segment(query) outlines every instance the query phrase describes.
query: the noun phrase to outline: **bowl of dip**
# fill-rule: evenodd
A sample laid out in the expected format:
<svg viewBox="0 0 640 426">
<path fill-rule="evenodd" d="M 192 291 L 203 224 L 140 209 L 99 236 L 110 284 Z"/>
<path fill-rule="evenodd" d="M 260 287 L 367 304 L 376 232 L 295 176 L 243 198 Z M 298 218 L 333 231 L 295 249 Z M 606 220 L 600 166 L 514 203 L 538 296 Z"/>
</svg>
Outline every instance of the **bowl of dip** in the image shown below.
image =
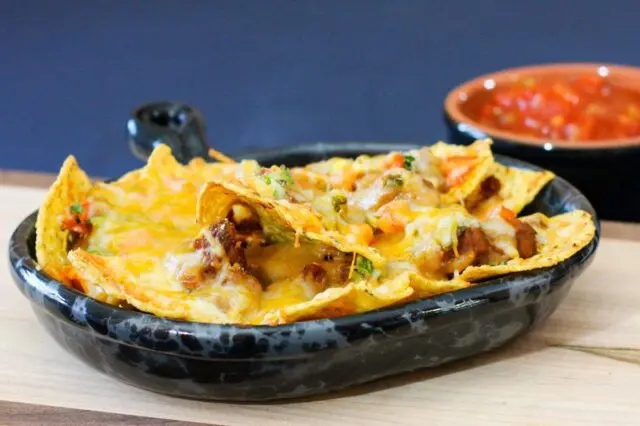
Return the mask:
<svg viewBox="0 0 640 426">
<path fill-rule="evenodd" d="M 640 168 L 640 68 L 619 65 L 592 63 L 558 63 L 506 69 L 469 80 L 450 91 L 445 99 L 444 116 L 448 129 L 450 143 L 468 144 L 479 138 L 492 138 L 494 151 L 531 162 L 550 170 L 574 183 L 591 201 L 602 219 L 640 221 L 640 182 L 633 178 L 633 170 Z"/>
</svg>

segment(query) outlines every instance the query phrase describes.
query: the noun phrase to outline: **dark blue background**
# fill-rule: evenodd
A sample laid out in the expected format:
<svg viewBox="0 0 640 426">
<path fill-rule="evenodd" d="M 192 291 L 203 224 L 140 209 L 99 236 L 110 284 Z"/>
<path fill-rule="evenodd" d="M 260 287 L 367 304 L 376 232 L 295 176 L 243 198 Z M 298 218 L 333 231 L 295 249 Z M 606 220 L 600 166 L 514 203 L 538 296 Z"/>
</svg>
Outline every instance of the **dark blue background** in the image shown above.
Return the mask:
<svg viewBox="0 0 640 426">
<path fill-rule="evenodd" d="M 640 65 L 639 0 L 611 1 L 418 0 L 246 1 L 15 1 L 1 0 L 0 5 L 0 47 L 1 59 L 0 168 L 11 168 L 56 171 L 67 153 L 74 153 L 90 174 L 112 176 L 141 164 L 129 154 L 124 137 L 124 124 L 130 109 L 141 103 L 162 98 L 186 101 L 201 109 L 208 120 L 210 140 L 218 149 L 233 153 L 248 147 L 323 141 L 366 140 L 431 142 L 445 136 L 440 107 L 447 91 L 465 79 L 507 66 L 550 61 L 604 61 Z"/>
</svg>

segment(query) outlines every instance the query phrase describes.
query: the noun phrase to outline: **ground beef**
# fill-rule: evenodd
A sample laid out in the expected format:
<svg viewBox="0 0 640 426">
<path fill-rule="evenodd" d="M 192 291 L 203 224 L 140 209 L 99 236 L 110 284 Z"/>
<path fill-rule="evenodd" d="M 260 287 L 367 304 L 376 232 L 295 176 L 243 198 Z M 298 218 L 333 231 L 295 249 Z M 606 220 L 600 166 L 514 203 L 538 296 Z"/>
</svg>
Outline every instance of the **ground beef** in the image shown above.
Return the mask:
<svg viewBox="0 0 640 426">
<path fill-rule="evenodd" d="M 458 232 L 458 243 L 457 248 L 458 256 L 456 256 L 452 248 L 445 251 L 442 258 L 442 265 L 443 271 L 447 274 L 452 274 L 456 271 L 460 272 L 469 266 L 474 265 L 480 265 L 486 263 L 491 247 L 487 238 L 483 231 L 479 228 L 464 228 Z"/>
<path fill-rule="evenodd" d="M 211 227 L 210 230 L 212 236 L 218 240 L 222 246 L 231 264 L 238 264 L 244 268 L 246 268 L 246 260 L 243 243 L 238 237 L 235 225 L 229 219 L 224 219 Z"/>
<path fill-rule="evenodd" d="M 516 227 L 516 237 L 517 249 L 519 254 L 521 258 L 528 258 L 533 256 L 537 253 L 537 249 L 536 234 L 534 229 L 529 224 L 520 221 Z"/>
<path fill-rule="evenodd" d="M 305 280 L 312 281 L 319 284 L 324 284 L 327 277 L 327 273 L 325 269 L 319 264 L 314 262 L 309 264 L 305 266 L 302 273 Z"/>
<path fill-rule="evenodd" d="M 458 249 L 459 253 L 466 253 L 471 251 L 474 252 L 476 259 L 482 258 L 488 254 L 490 249 L 489 241 L 483 231 L 479 228 L 464 228 L 458 237 Z"/>
<path fill-rule="evenodd" d="M 491 197 L 499 192 L 501 188 L 501 183 L 496 177 L 490 176 L 483 181 L 479 187 L 465 202 L 466 207 L 470 210 L 474 209 L 483 201 Z"/>
</svg>

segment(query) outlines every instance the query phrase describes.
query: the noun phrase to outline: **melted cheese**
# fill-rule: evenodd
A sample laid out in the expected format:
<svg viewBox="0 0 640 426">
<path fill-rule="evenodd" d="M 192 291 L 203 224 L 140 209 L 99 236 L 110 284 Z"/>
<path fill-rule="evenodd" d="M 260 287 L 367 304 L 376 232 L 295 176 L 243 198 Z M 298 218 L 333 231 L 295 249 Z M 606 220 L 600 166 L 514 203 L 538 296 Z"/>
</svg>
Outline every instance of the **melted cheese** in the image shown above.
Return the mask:
<svg viewBox="0 0 640 426">
<path fill-rule="evenodd" d="M 319 289 L 307 281 L 297 278 L 286 278 L 269 285 L 265 290 L 262 296 L 261 303 L 261 311 L 266 312 L 284 308 L 293 305 L 306 302 L 314 298 L 319 293 Z"/>
<path fill-rule="evenodd" d="M 155 150 L 146 167 L 109 184 L 97 184 L 87 193 L 93 229 L 83 247 L 68 256 L 72 264 L 88 280 L 97 283 L 86 291 L 92 296 L 115 304 L 123 300 L 142 310 L 173 318 L 222 323 L 276 323 L 308 318 L 329 317 L 367 310 L 464 287 L 472 279 L 487 276 L 511 267 L 530 268 L 532 261 L 518 258 L 514 227 L 499 217 L 487 217 L 499 205 L 518 207 L 528 203 L 550 176 L 522 174 L 502 166 L 490 168 L 493 161 L 487 141 L 468 147 L 435 146 L 407 152 L 345 159 L 335 158 L 290 171 L 280 167 L 265 169 L 252 159 L 233 164 L 208 164 L 197 160 L 184 167 L 178 164 L 164 147 Z M 237 222 L 259 220 L 268 246 L 252 245 L 246 252 L 248 267 L 232 264 L 208 227 L 225 218 L 230 211 Z M 444 275 L 442 262 L 450 262 L 453 255 L 463 258 L 457 251 L 459 232 L 465 227 L 482 228 L 492 248 L 488 256 L 484 252 L 481 262 L 500 265 L 464 266 L 455 271 L 456 280 Z M 551 242 L 564 241 L 567 252 L 581 218 L 566 217 L 566 222 L 553 222 L 540 215 L 523 219 L 534 227 L 541 255 L 549 262 L 553 253 Z M 473 217 L 461 204 L 485 176 L 489 169 L 504 183 L 499 194 L 484 202 Z M 196 222 L 196 202 L 211 210 L 220 209 L 214 220 Z M 231 182 L 210 199 L 203 199 L 201 187 L 221 182 Z M 451 181 L 458 174 L 465 177 L 446 193 L 444 169 Z M 193 243 L 196 237 L 204 237 L 209 244 L 196 250 Z M 227 204 L 220 201 L 222 194 L 231 198 Z M 342 200 L 339 209 L 334 204 L 335 196 Z"/>
<path fill-rule="evenodd" d="M 500 217 L 496 216 L 481 223 L 482 229 L 495 247 L 502 251 L 507 256 L 511 258 L 518 257 L 518 251 L 516 246 L 515 231 L 513 226 Z"/>
<path fill-rule="evenodd" d="M 247 250 L 247 260 L 250 270 L 264 283 L 271 283 L 287 279 L 299 275 L 305 266 L 313 262 L 322 260 L 317 248 L 309 245 L 303 245 L 296 247 L 290 243 L 282 243 L 263 247 L 254 247 Z"/>
</svg>

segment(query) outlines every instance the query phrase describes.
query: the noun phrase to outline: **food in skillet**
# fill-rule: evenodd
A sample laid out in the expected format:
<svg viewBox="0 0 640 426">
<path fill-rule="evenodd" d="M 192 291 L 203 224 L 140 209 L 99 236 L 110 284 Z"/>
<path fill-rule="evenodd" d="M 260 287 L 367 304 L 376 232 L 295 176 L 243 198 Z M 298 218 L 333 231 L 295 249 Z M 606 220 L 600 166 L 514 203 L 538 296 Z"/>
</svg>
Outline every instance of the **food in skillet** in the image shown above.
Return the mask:
<svg viewBox="0 0 640 426">
<path fill-rule="evenodd" d="M 489 141 L 478 141 L 470 146 L 455 146 L 442 143 L 420 149 L 352 159 L 335 158 L 290 169 L 283 166 L 264 167 L 254 161 L 206 163 L 202 158 L 183 166 L 175 160 L 167 146 L 156 147 L 146 166 L 110 183 L 91 182 L 72 157 L 67 158 L 38 215 L 36 253 L 39 264 L 49 275 L 99 300 L 167 317 L 202 322 L 245 324 L 276 324 L 346 315 L 373 310 L 468 287 L 486 278 L 556 265 L 584 247 L 596 233 L 589 213 L 576 211 L 549 218 L 539 213 L 519 218 L 518 214 L 553 177 L 551 173 L 514 169 L 494 162 Z"/>
</svg>

